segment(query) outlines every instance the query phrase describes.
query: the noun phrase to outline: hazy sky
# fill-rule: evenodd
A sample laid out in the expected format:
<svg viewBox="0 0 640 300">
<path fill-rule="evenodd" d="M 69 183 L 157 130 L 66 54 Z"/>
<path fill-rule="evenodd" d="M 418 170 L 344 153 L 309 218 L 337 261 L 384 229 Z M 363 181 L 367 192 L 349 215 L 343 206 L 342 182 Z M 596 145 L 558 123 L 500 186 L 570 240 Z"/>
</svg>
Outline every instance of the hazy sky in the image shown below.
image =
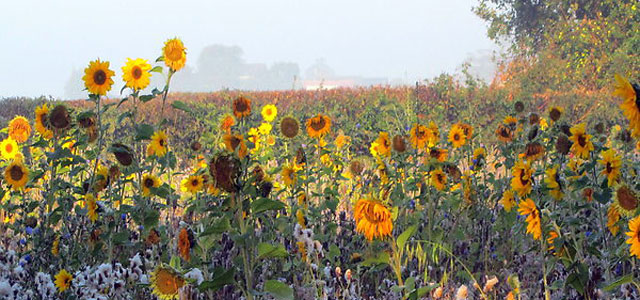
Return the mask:
<svg viewBox="0 0 640 300">
<path fill-rule="evenodd" d="M 486 37 L 485 24 L 470 11 L 476 0 L 229 0 L 222 1 L 148 0 L 141 1 L 125 0 L 96 1 L 90 0 L 4 0 L 0 10 L 0 96 L 33 96 L 44 95 L 63 96 L 64 86 L 73 69 L 84 68 L 91 59 L 99 58 L 110 61 L 118 77 L 122 76 L 120 68 L 128 57 L 141 57 L 153 60 L 160 54 L 164 39 L 176 36 L 182 38 L 188 50 L 187 64 L 193 66 L 202 48 L 211 44 L 238 45 L 244 50 L 244 57 L 247 62 L 271 63 L 281 61 L 298 63 L 302 73 L 318 59 L 323 58 L 339 75 L 356 75 L 395 78 L 428 78 L 444 71 L 453 72 L 466 57 L 479 50 L 492 48 L 492 44 Z"/>
</svg>

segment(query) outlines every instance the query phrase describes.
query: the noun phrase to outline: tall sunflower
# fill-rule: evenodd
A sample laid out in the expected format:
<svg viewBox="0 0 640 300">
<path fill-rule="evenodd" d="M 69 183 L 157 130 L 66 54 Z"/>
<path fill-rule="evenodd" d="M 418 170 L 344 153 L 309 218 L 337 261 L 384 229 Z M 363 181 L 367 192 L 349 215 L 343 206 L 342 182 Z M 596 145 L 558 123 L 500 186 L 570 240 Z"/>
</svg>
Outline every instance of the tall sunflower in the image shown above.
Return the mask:
<svg viewBox="0 0 640 300">
<path fill-rule="evenodd" d="M 327 116 L 322 114 L 318 114 L 318 115 L 307 120 L 306 124 L 306 128 L 308 135 L 312 138 L 321 138 L 330 131 L 331 125 L 331 119 Z"/>
<path fill-rule="evenodd" d="M 151 276 L 150 284 L 152 291 L 159 299 L 164 300 L 173 300 L 178 299 L 179 295 L 179 290 L 183 287 L 185 283 L 185 279 L 178 273 L 169 267 L 162 265 L 158 265 L 152 273 Z"/>
<path fill-rule="evenodd" d="M 8 137 L 1 142 L 0 143 L 0 153 L 3 159 L 8 160 L 13 160 L 20 152 L 20 148 L 18 144 L 10 137 Z"/>
<path fill-rule="evenodd" d="M 639 201 L 637 193 L 629 186 L 623 183 L 618 183 L 614 188 L 614 205 L 620 214 L 627 216 L 633 216 L 636 212 L 639 204 L 638 201 Z"/>
<path fill-rule="evenodd" d="M 9 123 L 8 128 L 8 132 L 9 136 L 18 143 L 23 143 L 27 141 L 30 136 L 32 130 L 30 125 L 28 121 L 25 117 L 21 116 L 15 116 Z"/>
<path fill-rule="evenodd" d="M 626 241 L 626 243 L 631 245 L 630 248 L 630 256 L 636 256 L 636 258 L 640 258 L 640 215 L 630 219 L 628 225 L 630 231 L 625 233 L 629 237 Z"/>
<path fill-rule="evenodd" d="M 415 123 L 411 129 L 410 134 L 410 138 L 409 138 L 411 146 L 415 149 L 421 149 L 425 148 L 428 142 L 429 138 L 431 134 L 430 129 L 425 126 Z"/>
<path fill-rule="evenodd" d="M 147 147 L 147 155 L 155 155 L 159 157 L 163 157 L 167 153 L 168 149 L 168 139 L 166 133 L 163 131 L 156 131 L 152 136 L 150 142 Z"/>
<path fill-rule="evenodd" d="M 151 65 L 145 59 L 139 58 L 135 59 L 127 58 L 127 62 L 122 68 L 123 74 L 122 78 L 125 83 L 127 87 L 137 91 L 144 89 L 149 85 L 150 81 L 151 73 L 149 72 L 151 69 Z"/>
<path fill-rule="evenodd" d="M 523 216 L 527 216 L 526 220 L 527 226 L 526 232 L 532 234 L 533 238 L 536 240 L 540 239 L 542 232 L 541 227 L 541 223 L 539 211 L 536 206 L 534 202 L 529 198 L 528 198 L 520 202 L 518 212 Z"/>
<path fill-rule="evenodd" d="M 570 129 L 571 135 L 569 138 L 573 143 L 571 147 L 571 151 L 576 155 L 584 159 L 588 159 L 590 152 L 594 150 L 594 146 L 590 139 L 591 139 L 591 135 L 586 134 L 585 123 L 580 124 L 576 125 Z"/>
<path fill-rule="evenodd" d="M 276 117 L 277 115 L 277 108 L 275 105 L 271 104 L 268 104 L 264 106 L 261 111 L 261 114 L 264 120 L 268 122 L 272 122 Z"/>
<path fill-rule="evenodd" d="M 517 192 L 520 197 L 524 197 L 530 193 L 532 189 L 532 185 L 533 177 L 532 179 L 533 172 L 530 167 L 530 164 L 522 161 L 518 161 L 512 169 L 513 179 L 512 177 L 511 183 L 512 189 Z"/>
<path fill-rule="evenodd" d="M 445 189 L 446 187 L 447 181 L 447 177 L 445 173 L 440 169 L 435 169 L 430 172 L 430 181 L 432 186 L 434 186 L 437 190 L 441 191 Z"/>
<path fill-rule="evenodd" d="M 623 114 L 629 121 L 629 129 L 632 133 L 634 137 L 640 137 L 640 86 L 637 84 L 632 84 L 625 78 L 615 73 L 615 89 L 613 94 L 623 99 L 623 101 L 620 105 L 620 109 L 622 110 Z"/>
<path fill-rule="evenodd" d="M 608 180 L 608 186 L 614 186 L 620 176 L 620 169 L 622 164 L 621 157 L 617 155 L 616 150 L 612 149 L 601 152 L 602 159 L 597 161 L 605 167 L 601 172 L 601 174 L 606 176 Z"/>
<path fill-rule="evenodd" d="M 363 234 L 369 241 L 373 240 L 375 238 L 383 238 L 387 236 L 390 236 L 393 228 L 393 224 L 391 216 L 391 213 L 387 207 L 377 201 L 362 199 L 356 203 L 354 210 L 354 216 L 356 224 L 356 231 Z"/>
<path fill-rule="evenodd" d="M 186 49 L 182 41 L 178 38 L 174 38 L 166 41 L 164 46 L 162 50 L 163 54 L 163 58 L 166 66 L 170 68 L 173 72 L 178 71 L 184 67 L 186 62 Z"/>
<path fill-rule="evenodd" d="M 51 139 L 53 136 L 53 131 L 50 129 L 51 125 L 49 123 L 49 106 L 45 103 L 35 109 L 35 128 L 38 133 L 45 139 Z"/>
<path fill-rule="evenodd" d="M 550 190 L 549 194 L 557 200 L 563 199 L 564 194 L 562 190 L 562 186 L 560 178 L 558 172 L 558 166 L 553 166 L 555 167 L 545 170 L 545 178 L 544 180 Z"/>
<path fill-rule="evenodd" d="M 73 280 L 73 276 L 67 271 L 65 269 L 61 269 L 54 277 L 55 281 L 55 285 L 60 293 L 61 293 L 68 289 L 71 285 Z"/>
<path fill-rule="evenodd" d="M 191 192 L 189 193 L 195 194 L 203 189 L 204 184 L 204 180 L 203 176 L 199 175 L 192 175 L 188 177 L 183 179 L 181 183 L 182 190 L 186 192 Z"/>
<path fill-rule="evenodd" d="M 388 132 L 380 132 L 378 138 L 373 142 L 372 146 L 377 154 L 377 155 L 387 157 L 389 157 L 391 153 L 391 143 Z"/>
<path fill-rule="evenodd" d="M 11 186 L 13 190 L 19 190 L 25 187 L 28 180 L 29 175 L 29 171 L 24 165 L 21 160 L 15 160 L 7 166 L 5 170 L 5 181 Z"/>
<path fill-rule="evenodd" d="M 110 63 L 106 61 L 104 63 L 98 59 L 94 61 L 91 61 L 88 67 L 84 69 L 85 74 L 82 78 L 89 93 L 97 95 L 106 95 L 107 92 L 111 90 L 111 86 L 112 86 L 114 82 L 112 78 L 115 74 L 109 67 Z"/>
<path fill-rule="evenodd" d="M 142 192 L 143 196 L 147 197 L 151 195 L 151 189 L 153 188 L 157 188 L 160 186 L 160 182 L 157 176 L 150 174 L 146 174 L 143 176 L 142 183 Z"/>
<path fill-rule="evenodd" d="M 465 135 L 464 130 L 459 124 L 454 124 L 451 128 L 449 132 L 448 139 L 449 142 L 451 142 L 454 148 L 459 148 L 463 146 L 466 142 L 466 140 L 467 136 Z"/>
</svg>

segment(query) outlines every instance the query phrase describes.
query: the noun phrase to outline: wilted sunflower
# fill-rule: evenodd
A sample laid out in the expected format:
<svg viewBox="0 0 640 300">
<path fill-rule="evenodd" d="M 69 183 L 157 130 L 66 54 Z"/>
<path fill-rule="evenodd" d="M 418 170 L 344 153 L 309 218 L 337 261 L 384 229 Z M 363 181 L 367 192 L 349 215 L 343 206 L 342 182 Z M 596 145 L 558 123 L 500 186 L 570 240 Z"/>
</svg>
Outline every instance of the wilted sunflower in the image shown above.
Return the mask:
<svg viewBox="0 0 640 300">
<path fill-rule="evenodd" d="M 149 85 L 150 81 L 151 73 L 149 72 L 151 69 L 151 65 L 145 59 L 139 58 L 132 60 L 131 58 L 127 58 L 127 62 L 122 68 L 123 74 L 122 78 L 125 83 L 127 87 L 137 91 L 144 89 Z"/>
<path fill-rule="evenodd" d="M 628 226 L 630 231 L 625 233 L 629 237 L 626 241 L 626 243 L 631 245 L 630 248 L 630 256 L 636 256 L 636 258 L 640 258 L 640 215 L 639 215 L 629 221 Z"/>
<path fill-rule="evenodd" d="M 276 118 L 277 114 L 277 108 L 275 105 L 271 104 L 264 105 L 261 111 L 261 114 L 264 120 L 268 122 L 271 122 Z"/>
<path fill-rule="evenodd" d="M 202 175 L 192 175 L 188 177 L 183 179 L 181 183 L 182 190 L 186 192 L 191 192 L 189 193 L 195 194 L 203 189 L 204 185 L 204 179 Z"/>
<path fill-rule="evenodd" d="M 512 208 L 516 205 L 515 197 L 514 196 L 513 191 L 509 190 L 506 190 L 503 194 L 503 195 L 499 203 L 503 205 L 505 211 L 510 212 Z"/>
<path fill-rule="evenodd" d="M 629 186 L 623 183 L 618 183 L 614 189 L 614 205 L 620 214 L 627 216 L 634 216 L 636 211 L 638 207 L 638 196 L 636 192 Z"/>
<path fill-rule="evenodd" d="M 526 232 L 532 234 L 534 239 L 536 240 L 540 239 L 542 233 L 540 215 L 538 210 L 534 202 L 529 198 L 528 198 L 520 202 L 518 212 L 523 216 L 527 216 L 526 220 L 527 226 Z"/>
<path fill-rule="evenodd" d="M 128 166 L 132 164 L 133 162 L 133 152 L 131 148 L 130 147 L 123 144 L 118 143 L 114 143 L 109 149 L 110 152 L 113 153 L 116 158 L 117 161 L 124 166 Z"/>
<path fill-rule="evenodd" d="M 331 120 L 327 115 L 319 114 L 315 117 L 311 118 L 307 120 L 306 126 L 307 134 L 312 138 L 319 138 L 323 136 L 329 132 L 331 127 Z"/>
<path fill-rule="evenodd" d="M 153 188 L 157 188 L 160 186 L 160 182 L 157 176 L 155 176 L 151 174 L 146 174 L 143 176 L 142 183 L 142 192 L 143 196 L 147 197 L 151 195 L 151 189 Z"/>
<path fill-rule="evenodd" d="M 154 155 L 159 157 L 163 157 L 167 153 L 168 149 L 168 141 L 166 133 L 163 131 L 156 131 L 152 136 L 150 142 L 147 147 L 147 155 Z"/>
<path fill-rule="evenodd" d="M 52 110 L 49 115 L 49 124 L 53 126 L 54 128 L 59 129 L 64 129 L 68 128 L 71 122 L 66 106 L 62 105 L 57 105 Z"/>
<path fill-rule="evenodd" d="M 232 101 L 232 105 L 233 113 L 236 118 L 240 120 L 241 119 L 250 115 L 251 111 L 251 100 L 243 96 L 241 96 Z"/>
<path fill-rule="evenodd" d="M 227 133 L 231 133 L 230 132 L 231 127 L 235 125 L 235 121 L 234 117 L 228 114 L 223 117 L 220 123 L 220 130 Z"/>
<path fill-rule="evenodd" d="M 435 187 L 437 190 L 441 191 L 445 189 L 447 182 L 447 177 L 445 173 L 440 169 L 435 169 L 430 172 L 430 179 L 431 185 Z"/>
<path fill-rule="evenodd" d="M 586 133 L 585 125 L 586 124 L 582 123 L 575 126 L 570 129 L 571 134 L 570 139 L 573 143 L 571 147 L 571 151 L 576 155 L 586 160 L 589 156 L 590 152 L 594 150 L 594 145 L 590 140 L 592 136 L 587 134 Z"/>
<path fill-rule="evenodd" d="M 555 122 L 559 120 L 562 115 L 564 111 L 565 110 L 561 107 L 555 106 L 553 107 L 551 107 L 549 111 L 549 118 L 553 121 Z"/>
<path fill-rule="evenodd" d="M 98 218 L 98 205 L 94 195 L 88 192 L 85 196 L 85 206 L 87 209 L 87 215 L 91 221 L 91 222 L 95 222 Z"/>
<path fill-rule="evenodd" d="M 166 66 L 170 68 L 173 71 L 178 71 L 184 67 L 186 62 L 186 49 L 182 41 L 178 38 L 174 38 L 166 41 L 164 46 L 162 50 L 163 54 L 163 58 Z"/>
<path fill-rule="evenodd" d="M 556 151 L 564 155 L 568 154 L 570 150 L 572 145 L 571 142 L 567 136 L 563 134 L 559 134 L 558 138 L 555 145 Z"/>
<path fill-rule="evenodd" d="M 550 195 L 556 199 L 556 200 L 560 200 L 564 196 L 562 183 L 558 173 L 558 166 L 553 166 L 555 167 L 545 170 L 545 178 L 544 180 L 550 190 Z"/>
<path fill-rule="evenodd" d="M 450 130 L 449 133 L 448 137 L 448 141 L 451 142 L 454 148 L 459 148 L 463 146 L 466 142 L 466 136 L 464 133 L 464 129 L 458 124 L 454 124 Z"/>
<path fill-rule="evenodd" d="M 620 105 L 620 109 L 622 110 L 623 114 L 629 121 L 629 129 L 632 133 L 634 137 L 640 137 L 640 86 L 637 84 L 632 84 L 625 78 L 617 74 L 615 76 L 616 81 L 615 86 L 614 96 L 618 96 L 624 100 Z"/>
<path fill-rule="evenodd" d="M 607 212 L 607 228 L 608 228 L 612 235 L 616 236 L 620 228 L 617 224 L 617 223 L 620 219 L 620 214 L 615 206 L 616 205 L 610 205 Z"/>
<path fill-rule="evenodd" d="M 526 160 L 530 162 L 532 162 L 539 159 L 543 157 L 545 153 L 545 150 L 543 146 L 538 142 L 531 142 L 526 145 L 524 155 L 523 155 Z"/>
<path fill-rule="evenodd" d="M 21 116 L 15 116 L 9 123 L 8 128 L 8 132 L 9 136 L 18 143 L 23 143 L 27 141 L 30 136 L 32 130 L 30 125 L 28 121 L 25 117 Z"/>
<path fill-rule="evenodd" d="M 602 159 L 597 161 L 605 167 L 601 172 L 601 174 L 606 176 L 608 180 L 608 186 L 613 186 L 617 181 L 620 176 L 620 169 L 622 165 L 621 157 L 617 155 L 615 149 L 609 149 L 601 152 Z"/>
<path fill-rule="evenodd" d="M 375 238 L 383 238 L 386 236 L 390 236 L 393 228 L 393 224 L 390 210 L 379 202 L 372 200 L 361 199 L 356 204 L 354 211 L 354 216 L 356 224 L 356 231 L 363 234 L 369 241 L 373 240 Z"/>
<path fill-rule="evenodd" d="M 428 142 L 429 138 L 431 134 L 430 129 L 425 126 L 415 123 L 411 129 L 409 138 L 411 146 L 415 149 L 421 149 L 425 148 Z"/>
<path fill-rule="evenodd" d="M 285 116 L 280 122 L 280 130 L 281 134 L 287 138 L 291 139 L 297 136 L 299 132 L 300 126 L 297 120 L 294 118 L 290 116 Z"/>
<path fill-rule="evenodd" d="M 518 161 L 512 169 L 513 177 L 511 181 L 511 186 L 514 191 L 517 192 L 520 197 L 524 197 L 530 193 L 532 189 L 532 175 L 533 173 L 530 167 L 530 164 L 522 161 Z"/>
<path fill-rule="evenodd" d="M 403 135 L 395 135 L 392 140 L 392 144 L 394 151 L 401 153 L 405 152 L 407 150 L 405 138 Z"/>
<path fill-rule="evenodd" d="M 161 300 L 173 300 L 178 299 L 179 295 L 179 290 L 183 287 L 185 283 L 185 279 L 178 273 L 169 267 L 162 265 L 158 265 L 155 269 L 151 274 L 150 285 L 152 289 L 154 294 Z"/>
<path fill-rule="evenodd" d="M 20 148 L 18 144 L 10 137 L 8 137 L 1 142 L 0 143 L 0 152 L 3 159 L 8 160 L 13 160 L 20 152 Z"/>
<path fill-rule="evenodd" d="M 82 78 L 89 93 L 97 95 L 105 95 L 110 90 L 112 85 L 114 82 L 112 78 L 115 74 L 112 70 L 109 69 L 109 62 L 103 62 L 98 59 L 94 61 L 91 61 L 88 67 L 84 71 L 85 75 Z"/>
<path fill-rule="evenodd" d="M 378 156 L 389 157 L 391 153 L 391 143 L 388 132 L 380 132 L 378 138 L 372 144 L 372 148 Z"/>
<path fill-rule="evenodd" d="M 34 126 L 37 132 L 45 139 L 50 139 L 53 137 L 53 133 L 50 128 L 49 119 L 49 106 L 45 103 L 40 106 L 36 107 L 35 112 L 35 124 Z"/>
<path fill-rule="evenodd" d="M 505 142 L 511 142 L 513 139 L 513 134 L 512 130 L 502 124 L 499 124 L 497 129 L 496 130 L 496 135 L 500 141 Z"/>
<path fill-rule="evenodd" d="M 181 257 L 186 261 L 190 261 L 190 251 L 192 247 L 192 245 L 191 240 L 194 238 L 190 238 L 190 232 L 191 231 L 186 228 L 182 228 L 179 233 L 178 238 L 178 251 Z M 192 232 L 191 235 L 193 235 Z"/>
<path fill-rule="evenodd" d="M 11 186 L 13 190 L 19 190 L 25 187 L 28 180 L 29 175 L 29 171 L 24 165 L 21 160 L 15 160 L 7 166 L 5 170 L 5 181 Z"/>
<path fill-rule="evenodd" d="M 61 293 L 68 289 L 71 285 L 73 280 L 73 276 L 68 272 L 64 269 L 62 269 L 54 276 L 55 280 L 55 285 L 57 288 L 59 293 Z"/>
<path fill-rule="evenodd" d="M 212 159 L 209 164 L 209 172 L 215 183 L 216 187 L 220 188 L 227 192 L 232 193 L 238 191 L 237 180 L 240 175 L 240 161 L 236 158 L 230 155 L 219 154 Z"/>
<path fill-rule="evenodd" d="M 247 153 L 247 147 L 244 141 L 244 139 L 242 135 L 238 135 L 226 134 L 223 138 L 223 140 L 227 150 L 234 153 L 237 151 L 239 157 L 242 158 L 246 157 Z"/>
</svg>

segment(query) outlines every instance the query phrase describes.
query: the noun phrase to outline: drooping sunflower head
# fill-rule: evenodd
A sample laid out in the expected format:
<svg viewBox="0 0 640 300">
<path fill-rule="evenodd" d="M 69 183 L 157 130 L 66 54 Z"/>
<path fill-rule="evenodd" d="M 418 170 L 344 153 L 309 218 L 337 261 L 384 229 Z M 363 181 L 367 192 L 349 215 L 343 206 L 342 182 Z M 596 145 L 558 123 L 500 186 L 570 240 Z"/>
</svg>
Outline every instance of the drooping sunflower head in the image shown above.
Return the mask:
<svg viewBox="0 0 640 300">
<path fill-rule="evenodd" d="M 555 122 L 559 120 L 561 117 L 564 111 L 565 110 L 561 107 L 557 106 L 554 106 L 549 109 L 549 118 L 553 121 Z"/>
<path fill-rule="evenodd" d="M 525 149 L 524 156 L 527 161 L 532 162 L 539 159 L 543 157 L 545 153 L 545 149 L 544 148 L 540 143 L 536 141 L 537 142 L 531 142 L 526 145 Z"/>
<path fill-rule="evenodd" d="M 608 180 L 608 185 L 613 186 L 617 181 L 620 176 L 620 169 L 622 165 L 622 161 L 621 157 L 617 155 L 616 151 L 614 149 L 610 149 L 605 151 L 601 152 L 602 159 L 598 161 L 603 167 L 601 174 L 606 176 Z"/>
<path fill-rule="evenodd" d="M 280 130 L 281 134 L 287 138 L 291 139 L 297 136 L 299 132 L 300 128 L 298 121 L 294 118 L 290 116 L 285 116 L 280 122 Z"/>
<path fill-rule="evenodd" d="M 387 236 L 390 236 L 393 228 L 393 224 L 391 216 L 391 213 L 388 208 L 378 201 L 373 200 L 361 199 L 356 204 L 354 211 L 354 216 L 356 224 L 356 231 L 362 234 L 371 242 L 374 238 L 379 238 L 381 239 Z"/>
<path fill-rule="evenodd" d="M 331 119 L 327 116 L 322 114 L 318 114 L 318 115 L 312 118 L 308 119 L 306 124 L 306 128 L 308 135 L 312 138 L 319 138 L 323 136 L 329 132 L 331 127 Z"/>
<path fill-rule="evenodd" d="M 0 155 L 1 153 L 3 159 L 8 160 L 13 160 L 20 152 L 20 148 L 18 144 L 10 137 L 8 137 L 1 142 L 0 143 Z"/>
<path fill-rule="evenodd" d="M 497 129 L 496 130 L 496 135 L 500 141 L 504 142 L 508 142 L 512 141 L 513 137 L 513 133 L 511 129 L 510 129 L 506 126 L 502 124 L 499 124 Z"/>
<path fill-rule="evenodd" d="M 464 132 L 464 129 L 458 124 L 454 124 L 449 132 L 448 140 L 452 144 L 454 148 L 459 148 L 463 146 L 466 142 L 467 137 Z"/>
<path fill-rule="evenodd" d="M 19 190 L 25 187 L 28 180 L 29 175 L 29 171 L 24 165 L 21 161 L 17 161 L 15 160 L 7 166 L 4 173 L 5 181 L 11 186 L 13 190 Z"/>
<path fill-rule="evenodd" d="M 183 191 L 188 192 L 195 194 L 203 189 L 204 183 L 204 179 L 202 175 L 192 175 L 182 180 L 181 186 Z"/>
<path fill-rule="evenodd" d="M 45 139 L 50 139 L 53 137 L 53 133 L 51 130 L 51 126 L 49 122 L 49 106 L 45 103 L 40 106 L 36 107 L 35 112 L 35 128 L 38 133 Z"/>
<path fill-rule="evenodd" d="M 173 72 L 178 71 L 184 67 L 186 62 L 186 49 L 182 41 L 178 38 L 174 38 L 166 41 L 164 46 L 162 50 L 163 54 L 163 58 L 166 66 L 170 68 Z"/>
<path fill-rule="evenodd" d="M 32 130 L 30 125 L 28 121 L 25 117 L 21 116 L 16 116 L 9 122 L 8 129 L 9 136 L 18 143 L 23 143 L 27 141 L 30 136 Z"/>
<path fill-rule="evenodd" d="M 277 108 L 275 105 L 271 104 L 268 104 L 264 106 L 261 111 L 261 114 L 263 118 L 266 122 L 271 122 L 276 118 L 277 114 Z"/>
<path fill-rule="evenodd" d="M 437 190 L 441 191 L 445 189 L 447 181 L 447 177 L 445 173 L 440 169 L 436 169 L 432 171 L 431 172 L 431 183 Z"/>
<path fill-rule="evenodd" d="M 390 156 L 391 152 L 391 143 L 388 132 L 380 132 L 378 137 L 374 142 L 375 147 L 375 151 L 377 155 L 386 157 Z"/>
<path fill-rule="evenodd" d="M 137 91 L 144 89 L 149 85 L 150 81 L 151 73 L 149 72 L 151 69 L 151 65 L 145 59 L 139 58 L 135 59 L 127 58 L 127 62 L 122 68 L 123 74 L 122 78 L 125 83 L 127 87 Z"/>
<path fill-rule="evenodd" d="M 294 186 L 297 181 L 296 168 L 292 165 L 286 165 L 282 168 L 281 175 L 284 184 L 287 186 Z"/>
<path fill-rule="evenodd" d="M 169 267 L 164 265 L 158 265 L 152 273 L 151 275 L 150 284 L 154 294 L 160 299 L 165 300 L 173 300 L 178 299 L 179 295 L 179 290 L 185 285 L 185 280 L 180 274 Z"/>
<path fill-rule="evenodd" d="M 155 155 L 159 157 L 163 157 L 167 153 L 168 149 L 168 139 L 166 133 L 163 131 L 156 131 L 152 136 L 150 142 L 147 147 L 147 155 Z"/>
<path fill-rule="evenodd" d="M 240 161 L 233 156 L 226 154 L 218 154 L 209 162 L 209 173 L 214 181 L 215 182 L 215 186 L 227 192 L 231 193 L 239 191 L 237 182 L 240 175 Z"/>
<path fill-rule="evenodd" d="M 142 185 L 142 190 L 143 196 L 147 197 L 151 195 L 152 188 L 157 188 L 160 186 L 160 182 L 157 176 L 150 174 L 145 174 L 143 177 L 141 187 Z"/>
<path fill-rule="evenodd" d="M 73 276 L 68 272 L 64 269 L 61 269 L 54 277 L 55 281 L 55 285 L 59 292 L 61 293 L 68 289 L 71 285 L 73 280 Z"/>
<path fill-rule="evenodd" d="M 444 162 L 448 157 L 448 150 L 444 148 L 438 148 L 434 147 L 429 149 L 429 157 L 432 159 L 439 160 L 437 161 Z"/>
<path fill-rule="evenodd" d="M 111 153 L 113 153 L 116 158 L 117 161 L 124 166 L 128 166 L 132 164 L 134 159 L 133 153 L 132 149 L 128 146 L 123 144 L 118 143 L 114 143 L 109 149 Z"/>
<path fill-rule="evenodd" d="M 56 129 L 62 130 L 66 129 L 70 126 L 71 122 L 68 111 L 65 105 L 59 105 L 55 106 L 49 115 L 49 124 Z"/>
<path fill-rule="evenodd" d="M 629 186 L 620 182 L 614 189 L 614 205 L 620 214 L 627 216 L 633 216 L 637 210 L 639 201 L 637 193 Z"/>
<path fill-rule="evenodd" d="M 184 227 L 180 230 L 178 237 L 178 251 L 181 257 L 186 261 L 190 261 L 190 251 L 194 244 L 192 241 L 194 240 L 193 235 L 193 233 L 188 228 Z"/>
<path fill-rule="evenodd" d="M 247 147 L 244 141 L 244 139 L 242 135 L 225 134 L 223 138 L 226 149 L 230 152 L 234 152 L 234 154 L 237 150 L 238 155 L 240 158 L 244 158 L 247 154 Z"/>
<path fill-rule="evenodd" d="M 243 96 L 241 96 L 232 101 L 232 105 L 233 113 L 237 119 L 241 119 L 250 115 L 251 111 L 251 101 L 250 99 Z"/>
<path fill-rule="evenodd" d="M 85 75 L 83 76 L 83 80 L 85 84 L 86 89 L 92 94 L 97 95 L 106 95 L 107 92 L 111 90 L 111 86 L 112 86 L 114 82 L 112 78 L 115 74 L 109 67 L 110 63 L 106 61 L 104 62 L 100 61 L 100 59 L 96 59 L 98 60 L 91 61 L 88 67 L 84 71 Z"/>
<path fill-rule="evenodd" d="M 559 134 L 555 145 L 556 151 L 564 155 L 568 154 L 571 148 L 572 144 L 568 137 L 567 136 L 563 134 Z"/>
<path fill-rule="evenodd" d="M 393 137 L 392 144 L 394 151 L 398 152 L 399 153 L 404 153 L 407 149 L 406 141 L 404 136 L 402 135 L 396 135 Z"/>
</svg>

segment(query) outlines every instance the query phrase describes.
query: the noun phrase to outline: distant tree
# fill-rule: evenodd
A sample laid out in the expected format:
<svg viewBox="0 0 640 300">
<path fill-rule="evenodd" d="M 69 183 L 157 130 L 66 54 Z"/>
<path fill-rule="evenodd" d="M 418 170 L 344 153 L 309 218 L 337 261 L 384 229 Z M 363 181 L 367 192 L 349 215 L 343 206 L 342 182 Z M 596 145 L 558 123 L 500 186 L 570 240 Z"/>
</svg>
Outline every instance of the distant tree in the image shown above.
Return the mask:
<svg viewBox="0 0 640 300">
<path fill-rule="evenodd" d="M 204 81 L 201 83 L 209 89 L 218 89 L 221 87 L 230 87 L 235 86 L 238 82 L 238 78 L 241 74 L 244 65 L 243 52 L 241 48 L 237 46 L 228 46 L 215 44 L 204 48 L 197 61 L 197 74 Z"/>
<path fill-rule="evenodd" d="M 335 78 L 335 71 L 326 63 L 324 59 L 318 59 L 315 63 L 306 70 L 305 74 L 305 78 L 308 79 L 318 80 Z"/>
</svg>

